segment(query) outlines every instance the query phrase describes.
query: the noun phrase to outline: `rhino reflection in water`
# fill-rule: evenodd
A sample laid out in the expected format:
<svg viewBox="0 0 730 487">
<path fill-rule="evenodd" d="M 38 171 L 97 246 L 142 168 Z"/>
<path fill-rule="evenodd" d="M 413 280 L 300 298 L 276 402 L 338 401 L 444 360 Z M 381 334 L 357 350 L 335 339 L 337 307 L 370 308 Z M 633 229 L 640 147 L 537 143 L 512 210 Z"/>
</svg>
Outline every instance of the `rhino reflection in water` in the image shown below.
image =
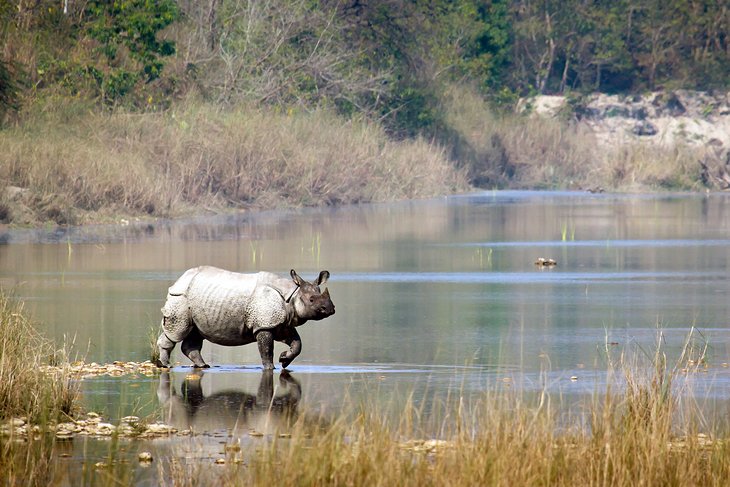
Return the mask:
<svg viewBox="0 0 730 487">
<path fill-rule="evenodd" d="M 225 390 L 205 395 L 202 388 L 203 371 L 188 375 L 183 382 L 180 394 L 177 393 L 171 381 L 169 372 L 161 372 L 157 394 L 164 413 L 163 421 L 174 426 L 180 430 L 191 429 L 196 432 L 210 432 L 223 429 L 246 431 L 253 430 L 264 433 L 269 433 L 286 429 L 296 421 L 298 404 L 301 398 L 301 384 L 286 371 L 282 371 L 279 377 L 279 383 L 274 396 L 274 372 L 270 370 L 263 370 L 258 389 L 255 394 L 239 390 Z"/>
<path fill-rule="evenodd" d="M 321 320 L 336 313 L 327 288 L 322 292 L 319 286 L 326 283 L 330 275 L 326 270 L 321 271 L 316 280 L 311 283 L 302 279 L 292 268 L 290 272 L 291 280 L 268 272 L 242 274 L 207 266 L 189 269 L 169 288 L 166 302 L 163 308 L 162 331 L 157 342 L 159 350 L 158 367 L 169 367 L 170 354 L 177 343 L 182 341 L 181 350 L 193 363 L 195 367 L 208 368 L 200 353 L 204 339 L 220 345 L 234 346 L 257 342 L 264 369 L 273 369 L 273 353 L 274 341 L 279 341 L 289 345 L 289 350 L 282 352 L 278 360 L 285 369 L 301 352 L 301 340 L 296 328 L 309 320 Z"/>
</svg>

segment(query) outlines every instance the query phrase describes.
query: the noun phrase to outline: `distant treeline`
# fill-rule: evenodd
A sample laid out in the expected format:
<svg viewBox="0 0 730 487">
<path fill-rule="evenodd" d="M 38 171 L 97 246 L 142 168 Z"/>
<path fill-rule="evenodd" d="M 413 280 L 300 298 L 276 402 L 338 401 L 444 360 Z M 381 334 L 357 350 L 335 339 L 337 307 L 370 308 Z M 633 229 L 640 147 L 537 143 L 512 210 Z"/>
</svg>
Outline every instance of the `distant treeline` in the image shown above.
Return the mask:
<svg viewBox="0 0 730 487">
<path fill-rule="evenodd" d="M 444 85 L 467 82 L 493 103 L 507 103 L 528 94 L 590 91 L 629 92 L 661 88 L 726 89 L 730 82 L 730 8 L 725 0 L 491 0 L 155 0 L 2 0 L 0 4 L 0 114 L 12 114 L 36 98 L 61 95 L 140 110 L 159 110 L 190 94 L 224 105 L 259 103 L 281 107 L 286 110 L 332 108 L 343 115 L 379 120 L 395 136 L 437 133 L 443 122 L 439 105 Z"/>
</svg>

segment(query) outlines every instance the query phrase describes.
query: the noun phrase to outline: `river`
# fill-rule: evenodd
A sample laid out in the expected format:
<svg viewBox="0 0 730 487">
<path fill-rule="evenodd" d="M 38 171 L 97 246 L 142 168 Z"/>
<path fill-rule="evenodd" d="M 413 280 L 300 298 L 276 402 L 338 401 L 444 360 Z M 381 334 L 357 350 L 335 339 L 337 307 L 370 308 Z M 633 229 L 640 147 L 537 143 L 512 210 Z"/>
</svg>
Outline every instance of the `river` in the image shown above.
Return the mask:
<svg viewBox="0 0 730 487">
<path fill-rule="evenodd" d="M 205 264 L 242 272 L 268 270 L 286 275 L 291 268 L 310 281 L 324 268 L 332 273 L 328 286 L 338 313 L 324 321 L 308 323 L 299 328 L 304 351 L 290 366 L 291 376 L 271 380 L 262 373 L 256 345 L 232 348 L 205 344 L 202 355 L 213 366 L 191 390 L 189 361 L 176 348 L 172 372 L 166 377 L 100 378 L 83 381 L 84 404 L 114 419 L 127 414 L 158 415 L 165 404 L 181 390 L 194 391 L 198 401 L 209 400 L 210 408 L 198 407 L 178 424 L 195 424 L 198 430 L 231 431 L 216 402 L 242 404 L 270 390 L 282 401 L 293 394 L 298 409 L 336 415 L 344 401 L 381 403 L 396 410 L 411 399 L 427 413 L 434 399 L 456 395 L 475 396 L 488 389 L 508 385 L 527 394 L 548 390 L 569 409 L 571 404 L 604 388 L 610 359 L 651 356 L 659 339 L 671 365 L 678 359 L 688 339 L 695 351 L 706 348 L 702 373 L 692 374 L 692 394 L 708 408 L 711 417 L 727 417 L 730 395 L 730 194 L 594 194 L 570 192 L 489 191 L 428 200 L 304 210 L 254 212 L 143 224 L 7 231 L 0 234 L 0 284 L 24 301 L 45 334 L 59 344 L 72 344 L 76 355 L 88 362 L 139 361 L 149 358 L 151 333 L 156 335 L 167 288 L 188 268 Z M 539 257 L 555 259 L 555 267 L 534 265 Z M 277 343 L 275 357 L 286 348 Z"/>
</svg>

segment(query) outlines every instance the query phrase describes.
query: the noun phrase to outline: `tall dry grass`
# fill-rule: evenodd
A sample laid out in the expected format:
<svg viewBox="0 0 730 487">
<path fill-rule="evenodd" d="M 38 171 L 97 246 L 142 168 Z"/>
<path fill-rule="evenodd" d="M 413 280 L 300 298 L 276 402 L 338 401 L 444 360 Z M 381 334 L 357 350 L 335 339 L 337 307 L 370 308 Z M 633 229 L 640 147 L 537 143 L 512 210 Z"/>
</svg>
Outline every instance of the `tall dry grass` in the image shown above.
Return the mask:
<svg viewBox="0 0 730 487">
<path fill-rule="evenodd" d="M 244 107 L 225 112 L 209 104 L 190 102 L 166 113 L 133 114 L 122 112 L 106 113 L 60 108 L 35 114 L 22 126 L 0 132 L 0 184 L 29 188 L 25 203 L 47 220 L 59 215 L 73 221 L 90 212 L 144 214 L 167 216 L 203 208 L 233 208 L 324 205 L 424 197 L 466 190 L 468 186 L 464 175 L 451 165 L 442 149 L 422 139 L 400 142 L 390 141 L 381 128 L 371 123 L 344 120 L 326 111 L 310 113 L 281 113 L 269 110 Z"/>
<path fill-rule="evenodd" d="M 166 485 L 196 485 L 213 478 L 221 485 L 236 486 L 269 485 L 273 479 L 282 486 L 316 485 L 437 486 L 491 485 L 502 486 L 529 485 L 645 486 L 663 485 L 726 485 L 730 470 L 730 444 L 727 438 L 700 434 L 702 412 L 681 400 L 686 365 L 699 362 L 687 352 L 673 368 L 668 366 L 663 351 L 659 347 L 651 356 L 624 357 L 609 365 L 609 375 L 615 377 L 605 391 L 597 391 L 585 404 L 585 409 L 569 419 L 558 413 L 547 390 L 535 400 L 527 400 L 522 393 L 510 388 L 494 388 L 471 404 L 458 394 L 440 406 L 438 422 L 426 421 L 424 411 L 410 402 L 396 418 L 376 402 L 354 407 L 327 427 L 313 430 L 302 421 L 297 424 L 290 438 L 274 438 L 247 452 L 228 453 L 227 467 L 207 472 L 199 467 L 173 463 L 171 470 L 159 469 Z"/>
<path fill-rule="evenodd" d="M 575 121 L 530 116 L 523 114 L 496 112 L 480 97 L 465 86 L 451 86 L 445 94 L 443 108 L 447 125 L 453 129 L 445 143 L 452 148 L 455 159 L 466 168 L 471 181 L 481 187 L 510 187 L 556 189 L 589 189 L 601 187 L 607 190 L 632 191 L 667 189 L 676 190 L 696 190 L 701 188 L 699 160 L 703 154 L 688 147 L 659 147 L 650 144 L 619 142 L 612 146 L 600 143 L 588 127 Z"/>
<path fill-rule="evenodd" d="M 77 390 L 72 383 L 69 375 L 44 373 L 42 365 L 55 361 L 64 360 L 64 352 L 55 349 L 52 343 L 40 335 L 25 311 L 22 302 L 13 300 L 11 296 L 0 289 L 0 419 L 22 416 L 35 423 L 43 421 L 54 420 L 73 414 L 77 399 Z"/>
<path fill-rule="evenodd" d="M 7 485 L 48 485 L 55 475 L 55 453 L 54 434 L 48 434 L 48 426 L 58 420 L 68 420 L 78 406 L 78 391 L 72 382 L 69 374 L 63 372 L 49 373 L 43 371 L 41 367 L 60 356 L 63 361 L 64 354 L 54 349 L 53 345 L 39 334 L 25 312 L 22 303 L 15 300 L 0 289 L 0 423 L 4 428 L 6 420 L 23 418 L 35 432 L 29 434 L 21 441 L 13 437 L 12 428 L 0 432 L 0 469 L 2 481 Z"/>
</svg>

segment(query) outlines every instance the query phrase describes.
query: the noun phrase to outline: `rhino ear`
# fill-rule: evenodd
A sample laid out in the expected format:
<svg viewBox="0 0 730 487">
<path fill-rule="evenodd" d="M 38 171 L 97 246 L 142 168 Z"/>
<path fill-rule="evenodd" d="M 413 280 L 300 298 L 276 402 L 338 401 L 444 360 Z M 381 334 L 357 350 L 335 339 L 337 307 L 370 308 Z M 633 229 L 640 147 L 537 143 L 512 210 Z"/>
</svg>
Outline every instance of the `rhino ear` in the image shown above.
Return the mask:
<svg viewBox="0 0 730 487">
<path fill-rule="evenodd" d="M 304 282 L 302 278 L 298 275 L 294 269 L 291 269 L 290 274 L 292 278 L 292 279 L 296 285 L 301 287 L 302 286 Z"/>
<path fill-rule="evenodd" d="M 323 284 L 326 283 L 330 276 L 330 272 L 326 270 L 322 270 L 324 271 L 321 271 L 316 281 L 315 282 L 318 286 Z"/>
</svg>

